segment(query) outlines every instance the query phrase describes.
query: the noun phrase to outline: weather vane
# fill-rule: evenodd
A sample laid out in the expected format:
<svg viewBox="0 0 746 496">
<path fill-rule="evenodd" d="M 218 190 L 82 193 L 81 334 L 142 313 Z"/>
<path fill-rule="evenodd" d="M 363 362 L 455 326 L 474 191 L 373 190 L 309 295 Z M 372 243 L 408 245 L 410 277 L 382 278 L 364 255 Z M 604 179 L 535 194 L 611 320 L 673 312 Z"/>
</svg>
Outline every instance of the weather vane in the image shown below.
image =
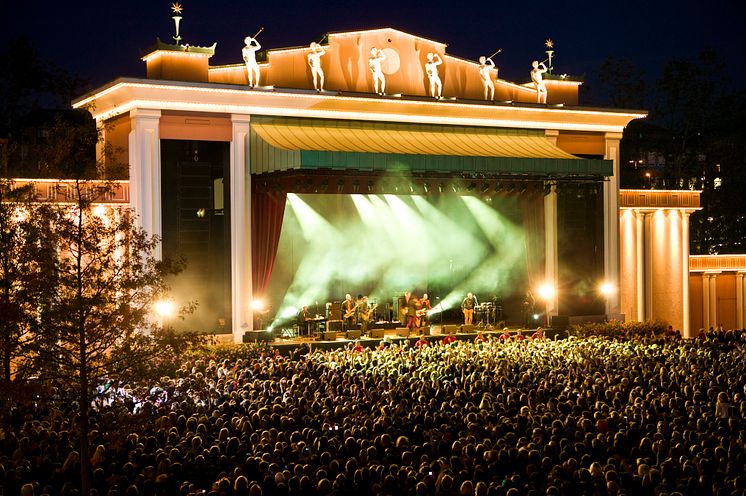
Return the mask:
<svg viewBox="0 0 746 496">
<path fill-rule="evenodd" d="M 179 28 L 180 22 L 182 18 L 181 14 L 183 9 L 182 5 L 177 2 L 172 4 L 171 9 L 173 13 L 172 19 L 174 20 L 175 26 L 175 36 L 172 38 L 176 41 L 176 45 L 180 45 L 181 37 L 179 33 Z"/>
<path fill-rule="evenodd" d="M 553 66 L 552 61 L 554 52 L 553 48 L 554 48 L 553 40 L 550 38 L 545 41 L 545 45 L 547 49 L 546 51 L 547 57 L 546 61 L 548 64 L 548 73 L 552 75 Z"/>
</svg>

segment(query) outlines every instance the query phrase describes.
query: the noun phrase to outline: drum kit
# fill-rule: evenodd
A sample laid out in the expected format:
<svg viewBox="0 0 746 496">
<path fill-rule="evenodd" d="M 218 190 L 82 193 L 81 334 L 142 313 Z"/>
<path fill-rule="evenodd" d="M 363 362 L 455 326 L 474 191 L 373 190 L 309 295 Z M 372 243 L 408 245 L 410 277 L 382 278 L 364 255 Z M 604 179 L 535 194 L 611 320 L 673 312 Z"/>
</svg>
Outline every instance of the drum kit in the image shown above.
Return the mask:
<svg viewBox="0 0 746 496">
<path fill-rule="evenodd" d="M 479 304 L 474 307 L 475 319 L 473 319 L 477 322 L 477 326 L 490 326 L 496 324 L 497 320 L 496 311 L 496 307 L 495 303 L 491 302 L 486 302 Z"/>
</svg>

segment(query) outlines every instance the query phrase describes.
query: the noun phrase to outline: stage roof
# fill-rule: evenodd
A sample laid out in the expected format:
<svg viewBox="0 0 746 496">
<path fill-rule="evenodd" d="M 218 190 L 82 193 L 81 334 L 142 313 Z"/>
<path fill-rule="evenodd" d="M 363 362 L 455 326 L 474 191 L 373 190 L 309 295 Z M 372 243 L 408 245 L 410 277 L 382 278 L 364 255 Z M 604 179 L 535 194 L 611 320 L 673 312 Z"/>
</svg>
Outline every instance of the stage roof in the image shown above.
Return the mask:
<svg viewBox="0 0 746 496">
<path fill-rule="evenodd" d="M 339 169 L 454 173 L 473 172 L 493 174 L 529 174 L 537 176 L 608 176 L 612 174 L 611 161 L 576 157 L 560 149 L 541 130 L 428 125 L 378 122 L 256 116 L 252 120 L 252 173 L 263 173 L 296 169 Z"/>
</svg>

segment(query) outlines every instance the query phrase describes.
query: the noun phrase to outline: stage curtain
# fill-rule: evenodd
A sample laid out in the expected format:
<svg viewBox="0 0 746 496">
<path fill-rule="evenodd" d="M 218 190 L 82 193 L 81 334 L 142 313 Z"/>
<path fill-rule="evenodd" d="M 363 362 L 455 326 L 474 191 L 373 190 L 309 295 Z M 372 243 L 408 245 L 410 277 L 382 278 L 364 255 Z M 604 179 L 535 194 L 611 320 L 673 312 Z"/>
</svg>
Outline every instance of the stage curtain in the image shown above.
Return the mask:
<svg viewBox="0 0 746 496">
<path fill-rule="evenodd" d="M 529 288 L 535 288 L 545 278 L 545 251 L 544 220 L 544 199 L 542 194 L 532 194 L 521 197 L 525 244 L 526 264 Z"/>
<path fill-rule="evenodd" d="M 251 219 L 252 231 L 252 251 L 253 290 L 255 296 L 261 296 L 268 287 L 275 259 L 283 221 L 286 199 L 286 192 L 269 192 L 257 188 L 252 191 Z"/>
</svg>

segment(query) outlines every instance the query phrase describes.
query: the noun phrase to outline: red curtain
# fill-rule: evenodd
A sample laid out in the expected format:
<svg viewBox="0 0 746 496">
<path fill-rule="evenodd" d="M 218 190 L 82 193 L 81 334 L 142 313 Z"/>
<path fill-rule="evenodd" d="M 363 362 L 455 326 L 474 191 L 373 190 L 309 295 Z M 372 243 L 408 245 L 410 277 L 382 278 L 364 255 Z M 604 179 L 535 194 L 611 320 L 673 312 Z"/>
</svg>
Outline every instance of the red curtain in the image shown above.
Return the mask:
<svg viewBox="0 0 746 496">
<path fill-rule="evenodd" d="M 544 203 L 544 198 L 542 193 L 526 195 L 521 197 L 525 243 L 526 263 L 529 287 L 533 289 L 545 278 L 545 268 Z"/>
<path fill-rule="evenodd" d="M 257 189 L 252 190 L 251 221 L 252 231 L 251 235 L 252 253 L 253 288 L 254 294 L 259 296 L 263 295 L 268 286 L 276 256 L 283 221 L 286 199 L 286 192 L 270 192 Z"/>
</svg>

